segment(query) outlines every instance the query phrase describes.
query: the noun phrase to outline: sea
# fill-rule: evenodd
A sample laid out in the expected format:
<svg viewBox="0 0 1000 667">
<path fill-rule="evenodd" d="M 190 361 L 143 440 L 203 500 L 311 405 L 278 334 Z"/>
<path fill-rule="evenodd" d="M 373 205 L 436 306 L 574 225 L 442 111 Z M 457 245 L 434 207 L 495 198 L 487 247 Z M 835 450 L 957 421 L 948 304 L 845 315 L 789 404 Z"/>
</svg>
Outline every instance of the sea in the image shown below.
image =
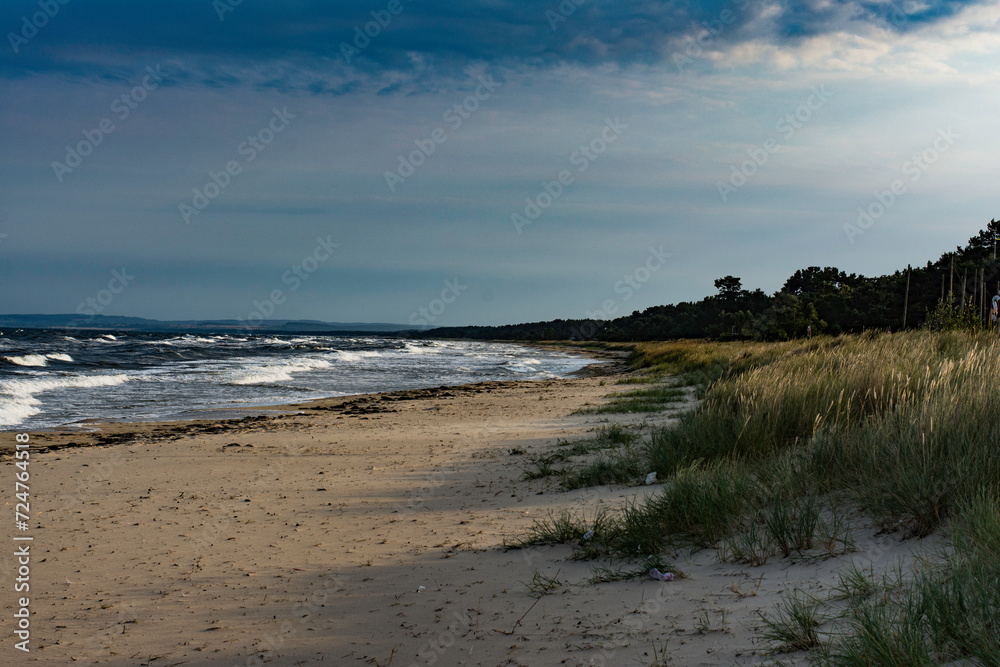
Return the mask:
<svg viewBox="0 0 1000 667">
<path fill-rule="evenodd" d="M 504 343 L 404 339 L 376 336 L 195 334 L 10 329 L 0 332 L 0 431 L 85 427 L 85 420 L 136 422 L 263 414 L 259 408 L 327 397 L 498 380 L 533 380 L 566 377 L 594 360 L 559 352 Z"/>
</svg>

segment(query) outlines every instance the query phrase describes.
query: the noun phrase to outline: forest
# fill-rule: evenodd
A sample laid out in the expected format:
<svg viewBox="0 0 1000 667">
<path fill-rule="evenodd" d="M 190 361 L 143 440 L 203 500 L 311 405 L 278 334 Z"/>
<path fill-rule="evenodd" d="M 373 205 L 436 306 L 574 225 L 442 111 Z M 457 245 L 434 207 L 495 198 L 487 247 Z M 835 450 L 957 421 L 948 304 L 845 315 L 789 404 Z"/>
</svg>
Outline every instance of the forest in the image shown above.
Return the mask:
<svg viewBox="0 0 1000 667">
<path fill-rule="evenodd" d="M 905 267 L 887 275 L 871 277 L 845 272 L 835 267 L 809 267 L 795 271 L 775 294 L 745 289 L 739 276 L 724 276 L 714 281 L 717 292 L 698 301 L 650 307 L 613 320 L 557 320 L 497 326 L 440 327 L 419 334 L 425 337 L 506 340 L 567 340 L 640 341 L 698 338 L 775 341 L 804 337 L 807 333 L 832 335 L 870 330 L 895 331 L 920 328 L 978 328 L 987 321 L 992 296 L 1000 291 L 1000 263 L 996 258 L 996 245 L 1000 232 L 1000 222 L 993 220 L 965 245 L 921 266 Z"/>
</svg>

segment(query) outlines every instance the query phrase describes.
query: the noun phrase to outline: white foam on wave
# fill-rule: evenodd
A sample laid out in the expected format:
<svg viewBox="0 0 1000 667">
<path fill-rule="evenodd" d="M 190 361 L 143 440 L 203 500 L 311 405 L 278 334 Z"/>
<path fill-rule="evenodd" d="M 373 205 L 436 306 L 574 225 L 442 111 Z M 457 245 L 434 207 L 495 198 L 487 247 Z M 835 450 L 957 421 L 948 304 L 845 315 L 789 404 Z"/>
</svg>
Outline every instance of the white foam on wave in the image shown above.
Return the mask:
<svg viewBox="0 0 1000 667">
<path fill-rule="evenodd" d="M 350 362 L 357 362 L 369 358 L 376 358 L 382 356 L 379 352 L 371 351 L 358 351 L 336 350 L 335 353 L 339 361 Z"/>
<path fill-rule="evenodd" d="M 534 365 L 529 363 L 513 362 L 504 362 L 501 366 L 505 367 L 512 372 L 520 374 L 533 374 L 539 372 L 539 369 Z"/>
<path fill-rule="evenodd" d="M 3 358 L 11 363 L 22 366 L 33 367 L 42 367 L 47 366 L 47 360 L 45 356 L 36 354 L 28 354 L 30 355 L 16 356 L 4 356 Z"/>
<path fill-rule="evenodd" d="M 260 385 L 273 384 L 291 381 L 293 373 L 300 373 L 325 368 L 329 368 L 333 365 L 328 361 L 321 359 L 301 359 L 295 361 L 262 365 L 248 368 L 234 373 L 230 381 L 231 384 L 240 385 Z"/>
<path fill-rule="evenodd" d="M 52 353 L 45 356 L 51 360 L 55 360 L 67 362 L 74 362 L 74 359 L 70 355 L 61 353 Z"/>
<path fill-rule="evenodd" d="M 193 335 L 186 335 L 180 338 L 172 339 L 189 343 L 212 344 L 225 340 L 225 338 L 216 336 L 209 337 L 205 337 Z"/>
<path fill-rule="evenodd" d="M 306 337 L 294 337 L 287 341 L 288 343 L 293 344 L 318 344 L 321 342 L 317 337 L 310 336 Z"/>
<path fill-rule="evenodd" d="M 119 385 L 129 381 L 129 376 L 124 374 L 97 376 L 70 376 L 0 381 L 0 426 L 14 426 L 41 412 L 41 402 L 35 395 L 58 389 L 103 387 Z"/>
<path fill-rule="evenodd" d="M 404 344 L 404 349 L 411 354 L 432 354 L 438 352 L 438 346 L 433 343 L 435 342 L 427 342 L 418 344 L 407 341 Z"/>
</svg>

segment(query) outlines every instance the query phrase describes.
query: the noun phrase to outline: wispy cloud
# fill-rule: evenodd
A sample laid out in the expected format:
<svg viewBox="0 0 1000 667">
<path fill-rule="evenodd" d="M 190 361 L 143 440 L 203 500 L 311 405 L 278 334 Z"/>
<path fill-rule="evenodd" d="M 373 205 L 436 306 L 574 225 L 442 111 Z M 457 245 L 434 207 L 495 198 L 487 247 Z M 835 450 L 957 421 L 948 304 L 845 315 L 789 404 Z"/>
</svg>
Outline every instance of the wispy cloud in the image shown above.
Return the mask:
<svg viewBox="0 0 1000 667">
<path fill-rule="evenodd" d="M 0 75 L 11 79 L 48 71 L 67 77 L 103 80 L 127 77 L 136 61 L 176 59 L 173 84 L 219 87 L 239 85 L 335 96 L 362 89 L 402 94 L 433 91 L 446 79 L 466 79 L 465 70 L 472 62 L 511 68 L 555 68 L 567 63 L 588 67 L 664 66 L 684 43 L 716 25 L 725 27 L 705 49 L 708 63 L 725 67 L 756 62 L 781 67 L 819 66 L 845 70 L 877 66 L 888 58 L 926 69 L 942 58 L 940 42 L 932 52 L 918 55 L 930 38 L 962 43 L 964 50 L 994 48 L 997 3 L 899 0 L 876 2 L 829 0 L 726 0 L 676 2 L 588 0 L 554 27 L 545 12 L 558 11 L 559 3 L 508 0 L 422 3 L 399 0 L 398 11 L 386 25 L 369 30 L 370 40 L 360 51 L 354 45 L 356 35 L 387 9 L 377 3 L 354 1 L 331 3 L 241 2 L 221 22 L 211 3 L 201 0 L 179 0 L 164 4 L 95 0 L 69 4 L 16 54 L 9 48 L 2 50 Z M 38 7 L 30 2 L 9 2 L 0 7 L 0 26 L 13 35 Z"/>
</svg>

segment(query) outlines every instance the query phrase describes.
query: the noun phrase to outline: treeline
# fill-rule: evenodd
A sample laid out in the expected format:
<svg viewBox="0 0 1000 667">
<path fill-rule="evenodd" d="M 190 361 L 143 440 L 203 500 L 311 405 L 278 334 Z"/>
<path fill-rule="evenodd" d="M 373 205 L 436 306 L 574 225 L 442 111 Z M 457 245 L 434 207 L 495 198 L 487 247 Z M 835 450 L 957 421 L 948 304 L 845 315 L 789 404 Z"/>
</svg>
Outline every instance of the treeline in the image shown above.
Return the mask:
<svg viewBox="0 0 1000 667">
<path fill-rule="evenodd" d="M 775 294 L 769 295 L 759 289 L 745 290 L 739 277 L 727 276 L 714 281 L 718 292 L 699 301 L 652 307 L 612 320 L 558 320 L 499 326 L 440 327 L 422 335 L 439 338 L 526 340 L 561 340 L 635 341 L 692 338 L 783 340 L 805 336 L 810 327 L 813 333 L 839 334 L 873 329 L 894 330 L 918 328 L 941 318 L 942 309 L 960 311 L 969 319 L 982 320 L 987 317 L 992 296 L 1000 289 L 1000 263 L 995 258 L 995 238 L 1000 235 L 1000 222 L 993 220 L 964 246 L 943 255 L 936 261 L 877 277 L 849 274 L 834 267 L 810 267 L 796 271 Z"/>
</svg>

